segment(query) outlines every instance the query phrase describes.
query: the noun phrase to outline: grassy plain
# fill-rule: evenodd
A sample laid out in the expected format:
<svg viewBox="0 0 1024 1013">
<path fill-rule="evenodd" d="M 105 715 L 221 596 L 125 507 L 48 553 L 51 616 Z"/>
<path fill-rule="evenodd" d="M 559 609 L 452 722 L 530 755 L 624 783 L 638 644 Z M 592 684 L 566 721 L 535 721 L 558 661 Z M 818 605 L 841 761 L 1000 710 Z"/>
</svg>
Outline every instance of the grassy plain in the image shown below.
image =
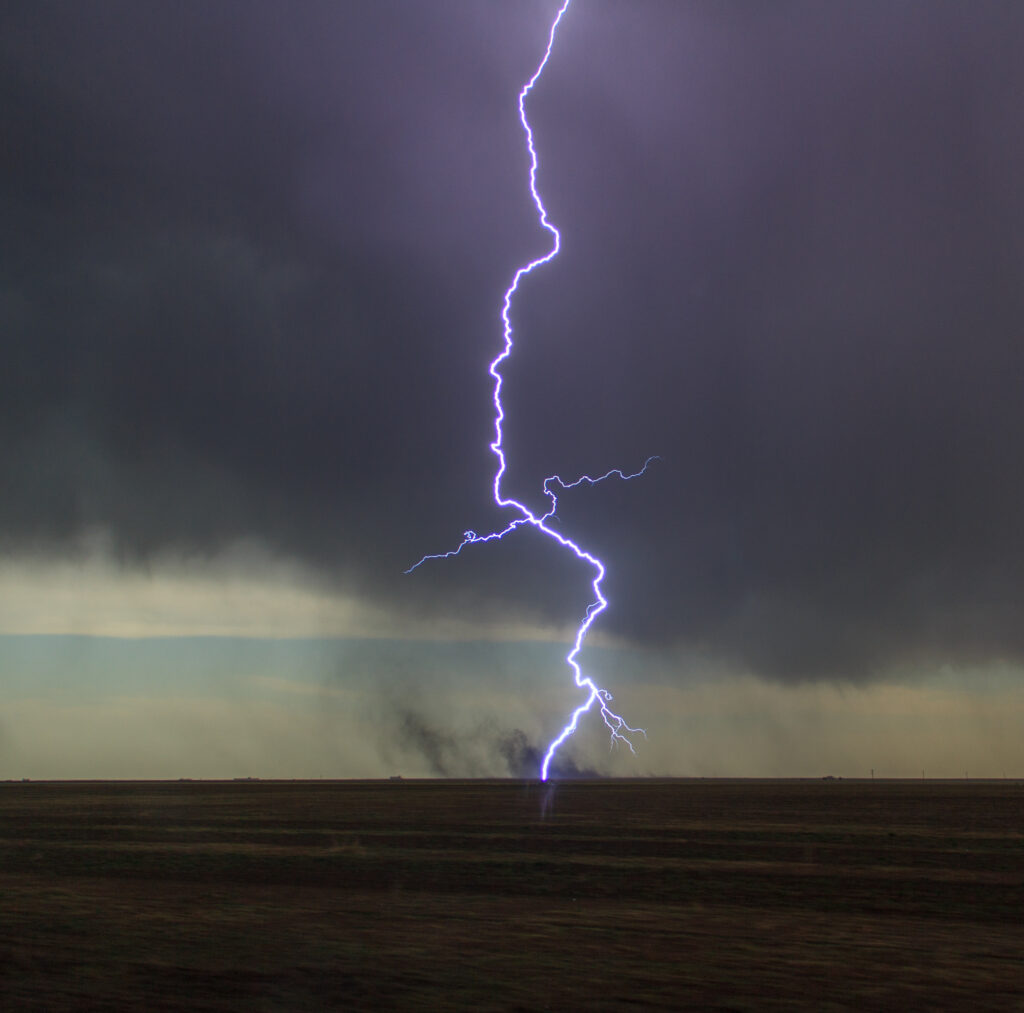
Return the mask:
<svg viewBox="0 0 1024 1013">
<path fill-rule="evenodd" d="M 583 1009 L 856 1010 L 921 1009 L 1024 1009 L 1024 789 L 1017 782 L 640 780 L 564 782 L 556 786 L 512 781 L 0 783 L 0 1008 L 44 1010 Z"/>
</svg>

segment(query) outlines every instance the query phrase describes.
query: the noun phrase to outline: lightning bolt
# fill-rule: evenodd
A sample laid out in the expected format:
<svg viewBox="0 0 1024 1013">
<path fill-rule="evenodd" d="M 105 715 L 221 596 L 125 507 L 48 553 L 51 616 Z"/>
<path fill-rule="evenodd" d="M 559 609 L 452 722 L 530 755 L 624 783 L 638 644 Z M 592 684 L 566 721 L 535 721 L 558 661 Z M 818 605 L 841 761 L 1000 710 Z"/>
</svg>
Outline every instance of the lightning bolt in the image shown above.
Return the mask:
<svg viewBox="0 0 1024 1013">
<path fill-rule="evenodd" d="M 505 413 L 501 397 L 503 385 L 502 366 L 514 348 L 511 306 L 522 279 L 557 256 L 561 245 L 560 233 L 551 221 L 537 187 L 538 158 L 532 129 L 526 114 L 526 100 L 541 76 L 551 56 L 558 28 L 572 0 L 564 0 L 550 27 L 546 49 L 536 69 L 518 95 L 518 111 L 530 159 L 529 187 L 540 225 L 551 235 L 552 243 L 547 253 L 518 268 L 505 292 L 502 305 L 503 347 L 488 368 L 493 381 L 494 441 L 489 445 L 497 461 L 493 484 L 494 500 L 499 507 L 513 510 L 516 515 L 503 529 L 483 535 L 467 529 L 459 546 L 447 552 L 425 556 L 405 572 L 410 573 L 429 560 L 450 558 L 459 555 L 466 546 L 500 540 L 524 525 L 530 525 L 589 565 L 594 573 L 591 585 L 595 596 L 578 627 L 572 648 L 565 659 L 573 673 L 575 685 L 587 693 L 585 701 L 576 708 L 562 730 L 550 743 L 541 766 L 540 779 L 546 782 L 551 763 L 558 749 L 575 731 L 581 718 L 596 705 L 609 732 L 611 747 L 621 742 L 635 754 L 635 746 L 629 736 L 646 735 L 643 729 L 632 727 L 609 707 L 613 696 L 583 673 L 578 658 L 589 628 L 609 605 L 601 590 L 606 567 L 599 559 L 551 526 L 558 504 L 556 489 L 567 490 L 585 484 L 594 485 L 611 478 L 629 480 L 642 476 L 656 457 L 649 457 L 638 471 L 628 474 L 615 468 L 597 477 L 584 475 L 568 483 L 555 474 L 543 480 L 543 491 L 548 501 L 547 512 L 537 515 L 521 502 L 502 493 L 502 482 L 507 468 L 502 429 Z"/>
</svg>

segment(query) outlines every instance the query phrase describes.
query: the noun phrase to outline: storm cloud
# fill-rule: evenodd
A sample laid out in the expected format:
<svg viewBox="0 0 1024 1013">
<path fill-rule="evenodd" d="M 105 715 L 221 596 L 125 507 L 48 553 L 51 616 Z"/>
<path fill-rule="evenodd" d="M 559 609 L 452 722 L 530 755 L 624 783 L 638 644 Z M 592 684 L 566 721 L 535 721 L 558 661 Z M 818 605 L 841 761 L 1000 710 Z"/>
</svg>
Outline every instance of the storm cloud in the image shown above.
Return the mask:
<svg viewBox="0 0 1024 1013">
<path fill-rule="evenodd" d="M 686 648 L 758 676 L 863 679 L 897 666 L 1021 659 L 1024 482 L 1021 478 L 1024 278 L 1024 8 L 1003 2 L 618 2 L 577 0 L 565 19 L 554 60 L 531 100 L 547 203 L 564 236 L 562 256 L 526 284 L 514 310 L 519 347 L 505 370 L 510 490 L 536 497 L 543 477 L 637 466 L 652 452 L 663 458 L 641 481 L 565 493 L 558 517 L 608 562 L 606 631 L 651 650 Z M 346 591 L 407 616 L 531 617 L 562 627 L 586 607 L 585 575 L 529 535 L 402 576 L 411 562 L 504 522 L 490 502 L 490 393 L 485 369 L 500 340 L 499 299 L 515 266 L 544 248 L 530 206 L 513 96 L 534 65 L 552 4 L 72 3 L 7 3 L 0 14 L 0 125 L 7 143 L 0 188 L 7 240 L 0 251 L 0 540 L 7 553 L 64 556 L 90 531 L 103 530 L 124 565 L 143 566 L 158 553 L 211 555 L 243 539 L 309 566 Z"/>
</svg>

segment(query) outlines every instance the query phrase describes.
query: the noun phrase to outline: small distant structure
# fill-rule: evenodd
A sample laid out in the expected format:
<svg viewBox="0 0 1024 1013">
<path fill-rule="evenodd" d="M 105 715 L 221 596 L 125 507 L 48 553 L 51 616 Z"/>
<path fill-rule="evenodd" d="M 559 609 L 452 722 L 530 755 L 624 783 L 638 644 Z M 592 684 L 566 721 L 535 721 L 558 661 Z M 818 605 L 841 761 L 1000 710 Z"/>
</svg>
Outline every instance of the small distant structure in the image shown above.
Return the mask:
<svg viewBox="0 0 1024 1013">
<path fill-rule="evenodd" d="M 260 781 L 260 777 L 246 776 L 244 777 L 234 777 L 233 780 L 235 782 L 255 782 Z"/>
<path fill-rule="evenodd" d="M 404 779 L 401 775 L 392 775 L 388 778 L 390 782 L 400 782 Z"/>
<path fill-rule="evenodd" d="M 837 781 L 842 780 L 842 776 L 828 775 L 824 775 L 822 778 L 823 781 Z"/>
</svg>

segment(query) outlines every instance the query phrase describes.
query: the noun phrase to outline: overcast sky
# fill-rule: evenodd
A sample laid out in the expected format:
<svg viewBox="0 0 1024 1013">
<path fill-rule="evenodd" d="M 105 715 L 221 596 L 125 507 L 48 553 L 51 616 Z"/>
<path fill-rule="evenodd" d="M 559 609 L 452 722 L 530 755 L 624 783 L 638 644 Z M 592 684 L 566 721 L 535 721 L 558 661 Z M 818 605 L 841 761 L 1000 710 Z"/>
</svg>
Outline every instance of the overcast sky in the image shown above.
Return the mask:
<svg viewBox="0 0 1024 1013">
<path fill-rule="evenodd" d="M 12 694 L 0 722 L 0 774 L 173 774 L 200 754 L 193 773 L 312 773 L 310 755 L 331 774 L 500 772 L 513 730 L 543 743 L 575 702 L 557 649 L 588 603 L 588 572 L 530 532 L 402 575 L 416 559 L 508 521 L 491 503 L 489 362 L 500 346 L 500 298 L 517 266 L 547 249 L 530 204 L 515 96 L 542 55 L 553 2 L 193 2 L 12 0 L 0 7 L 0 215 L 0 657 Z M 1024 7 L 994 0 L 777 0 L 573 0 L 529 109 L 541 161 L 539 184 L 564 243 L 558 259 L 525 281 L 513 309 L 518 348 L 505 368 L 507 491 L 538 507 L 542 479 L 658 462 L 643 479 L 564 494 L 560 525 L 607 561 L 609 609 L 595 629 L 593 662 L 629 720 L 651 733 L 637 761 L 585 740 L 574 754 L 585 768 L 642 773 L 823 773 L 830 763 L 946 772 L 1024 770 L 1018 739 L 1024 656 L 1024 400 Z M 104 637 L 147 638 L 166 661 L 199 636 L 219 638 L 216 659 L 197 648 L 157 685 L 155 655 L 121 655 Z M 315 657 L 221 649 L 251 639 L 330 638 L 337 651 Z M 192 724 L 154 760 L 145 730 L 171 713 L 173 700 Z M 266 686 L 311 686 L 320 713 L 289 711 Z M 120 671 L 100 702 L 84 697 L 85 671 Z M 56 729 L 57 752 L 17 728 Z M 222 692 L 222 681 L 252 677 L 263 690 Z M 73 659 L 95 651 L 115 653 L 81 673 Z M 348 692 L 362 702 L 330 711 L 322 703 Z M 222 750 L 194 751 L 203 734 Z"/>
</svg>

